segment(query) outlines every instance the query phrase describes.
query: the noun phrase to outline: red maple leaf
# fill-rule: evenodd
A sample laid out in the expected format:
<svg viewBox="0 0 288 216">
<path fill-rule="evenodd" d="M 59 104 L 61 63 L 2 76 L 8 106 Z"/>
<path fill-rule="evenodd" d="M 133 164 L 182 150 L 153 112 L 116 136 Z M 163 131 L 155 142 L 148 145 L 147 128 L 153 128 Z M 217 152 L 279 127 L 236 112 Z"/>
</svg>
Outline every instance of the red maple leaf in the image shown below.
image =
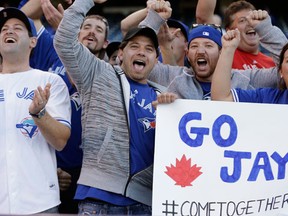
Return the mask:
<svg viewBox="0 0 288 216">
<path fill-rule="evenodd" d="M 188 161 L 186 158 L 185 153 L 180 160 L 176 159 L 176 166 L 173 166 L 171 163 L 171 167 L 166 166 L 167 171 L 165 173 L 176 182 L 175 185 L 180 185 L 181 187 L 192 186 L 192 184 L 191 183 L 198 177 L 203 173 L 199 170 L 203 167 L 197 167 L 197 165 L 195 163 L 192 167 L 191 164 L 191 157 Z"/>
</svg>

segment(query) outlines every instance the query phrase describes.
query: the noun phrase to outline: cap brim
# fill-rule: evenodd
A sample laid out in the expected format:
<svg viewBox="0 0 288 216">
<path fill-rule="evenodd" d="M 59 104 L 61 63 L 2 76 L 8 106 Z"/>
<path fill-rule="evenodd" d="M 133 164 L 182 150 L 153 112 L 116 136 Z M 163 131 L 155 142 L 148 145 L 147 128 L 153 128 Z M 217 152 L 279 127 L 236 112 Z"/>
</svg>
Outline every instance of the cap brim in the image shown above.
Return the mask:
<svg viewBox="0 0 288 216">
<path fill-rule="evenodd" d="M 145 36 L 151 39 L 155 47 L 155 49 L 158 49 L 159 44 L 158 43 L 158 39 L 157 35 L 153 29 L 148 27 L 141 28 L 137 27 L 136 28 L 130 29 L 125 36 L 123 40 L 124 41 L 130 40 L 132 38 L 136 36 L 141 35 Z"/>
</svg>

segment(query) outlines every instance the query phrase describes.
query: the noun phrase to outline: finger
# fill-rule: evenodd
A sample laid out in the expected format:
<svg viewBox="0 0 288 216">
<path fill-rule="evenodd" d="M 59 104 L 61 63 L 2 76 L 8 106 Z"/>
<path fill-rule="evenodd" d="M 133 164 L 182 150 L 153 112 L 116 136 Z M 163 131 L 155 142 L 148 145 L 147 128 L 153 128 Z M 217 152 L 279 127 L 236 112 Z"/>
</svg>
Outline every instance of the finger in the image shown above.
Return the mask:
<svg viewBox="0 0 288 216">
<path fill-rule="evenodd" d="M 39 85 L 37 89 L 38 90 L 39 96 L 39 105 L 43 104 L 46 100 L 45 94 L 43 90 Z"/>
<path fill-rule="evenodd" d="M 62 16 L 64 13 L 64 9 L 62 5 L 63 4 L 59 4 L 57 8 L 60 14 L 61 12 Z"/>
<path fill-rule="evenodd" d="M 47 83 L 44 90 L 45 90 L 46 101 L 48 101 L 49 97 L 50 97 L 50 93 L 51 85 L 50 83 Z"/>
<path fill-rule="evenodd" d="M 171 103 L 175 101 L 178 97 L 176 94 L 170 94 L 170 101 Z"/>
<path fill-rule="evenodd" d="M 157 101 L 158 99 L 158 103 L 162 104 L 160 103 L 166 103 L 167 99 L 167 93 L 163 93 L 159 95 L 158 94 Z"/>
<path fill-rule="evenodd" d="M 61 176 L 62 170 L 61 168 L 57 168 L 57 173 L 58 177 L 60 174 Z"/>
<path fill-rule="evenodd" d="M 34 90 L 34 96 L 33 101 L 35 104 L 37 108 L 38 106 L 43 104 L 43 101 L 38 90 Z"/>
<path fill-rule="evenodd" d="M 165 1 L 165 3 L 167 7 L 171 7 L 171 5 L 169 1 Z"/>
<path fill-rule="evenodd" d="M 70 184 L 71 182 L 71 178 L 69 178 L 61 176 L 60 178 L 59 176 L 59 182 L 63 183 L 64 184 Z"/>
</svg>

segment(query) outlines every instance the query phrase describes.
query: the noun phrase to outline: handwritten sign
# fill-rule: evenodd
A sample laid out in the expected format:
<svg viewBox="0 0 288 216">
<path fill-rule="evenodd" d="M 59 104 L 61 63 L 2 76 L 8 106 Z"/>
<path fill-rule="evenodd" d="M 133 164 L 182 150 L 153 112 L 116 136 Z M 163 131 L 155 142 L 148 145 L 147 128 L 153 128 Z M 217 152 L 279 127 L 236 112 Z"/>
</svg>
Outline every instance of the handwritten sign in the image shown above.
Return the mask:
<svg viewBox="0 0 288 216">
<path fill-rule="evenodd" d="M 153 191 L 153 215 L 162 215 L 173 216 L 177 215 L 194 216 L 236 216 L 240 215 L 259 216 L 283 216 L 288 214 L 288 175 L 287 171 L 288 153 L 288 105 L 274 105 L 207 101 L 179 100 L 171 104 L 157 106 L 155 157 Z"/>
</svg>

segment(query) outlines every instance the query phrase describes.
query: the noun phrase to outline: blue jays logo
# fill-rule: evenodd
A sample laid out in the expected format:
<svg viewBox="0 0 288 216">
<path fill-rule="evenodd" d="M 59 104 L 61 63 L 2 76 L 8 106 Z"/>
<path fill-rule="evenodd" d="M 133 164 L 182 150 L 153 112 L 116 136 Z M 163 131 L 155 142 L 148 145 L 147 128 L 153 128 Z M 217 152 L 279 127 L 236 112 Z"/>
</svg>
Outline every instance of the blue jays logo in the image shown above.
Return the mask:
<svg viewBox="0 0 288 216">
<path fill-rule="evenodd" d="M 21 133 L 25 136 L 31 138 L 35 136 L 38 132 L 38 128 L 35 124 L 32 118 L 25 118 L 20 124 L 16 124 L 16 128 L 20 129 Z"/>
<path fill-rule="evenodd" d="M 73 102 L 74 105 L 77 112 L 81 107 L 81 103 L 80 94 L 77 92 L 73 93 L 70 97 L 72 103 Z"/>
<path fill-rule="evenodd" d="M 156 124 L 155 119 L 151 118 L 142 118 L 137 120 L 141 123 L 142 123 L 142 124 L 144 128 L 144 132 L 146 132 L 150 130 L 151 129 L 155 129 Z"/>
<path fill-rule="evenodd" d="M 134 94 L 131 90 L 130 99 L 131 100 L 135 103 L 135 99 L 137 94 L 138 94 L 138 90 L 136 90 L 138 89 L 134 90 Z"/>
</svg>

